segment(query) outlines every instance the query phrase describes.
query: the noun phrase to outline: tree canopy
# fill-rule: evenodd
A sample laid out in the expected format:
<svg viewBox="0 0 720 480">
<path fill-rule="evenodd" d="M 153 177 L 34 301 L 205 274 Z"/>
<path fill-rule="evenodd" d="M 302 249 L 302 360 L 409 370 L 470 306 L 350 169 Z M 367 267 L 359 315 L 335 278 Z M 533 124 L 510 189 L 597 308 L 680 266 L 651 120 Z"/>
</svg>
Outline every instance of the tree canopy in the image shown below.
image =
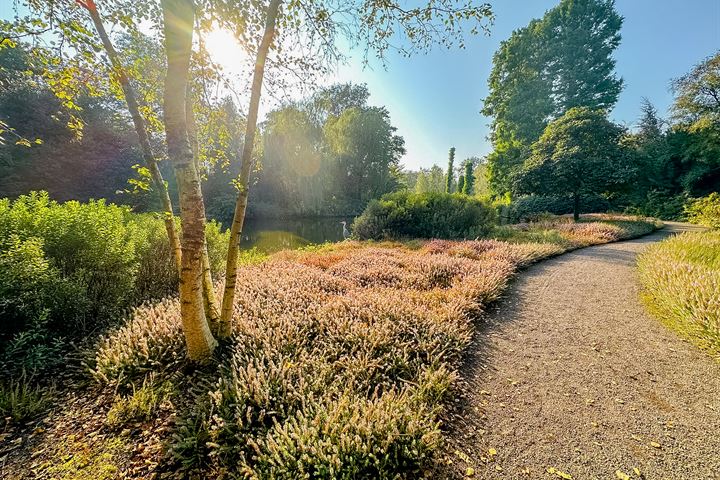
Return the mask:
<svg viewBox="0 0 720 480">
<path fill-rule="evenodd" d="M 574 215 L 577 220 L 579 214 L 579 202 L 582 195 L 602 193 L 619 185 L 631 178 L 633 169 L 620 143 L 623 130 L 608 120 L 602 110 L 594 110 L 584 107 L 574 107 L 548 125 L 538 141 L 531 146 L 531 154 L 515 182 L 515 192 L 521 194 L 531 193 L 572 197 L 574 201 Z"/>
<path fill-rule="evenodd" d="M 622 88 L 622 81 L 614 74 L 615 64 L 612 54 L 619 44 L 622 18 L 616 11 L 612 0 L 562 0 L 559 5 L 548 11 L 542 19 L 532 21 L 525 27 L 515 31 L 508 40 L 503 41 L 493 58 L 493 68 L 488 80 L 489 94 L 485 99 L 482 114 L 491 117 L 491 138 L 494 150 L 489 159 L 488 167 L 491 186 L 500 195 L 510 190 L 513 173 L 518 170 L 529 153 L 529 146 L 539 138 L 548 122 L 562 115 L 570 108 L 579 107 L 610 110 L 614 105 Z"/>
</svg>

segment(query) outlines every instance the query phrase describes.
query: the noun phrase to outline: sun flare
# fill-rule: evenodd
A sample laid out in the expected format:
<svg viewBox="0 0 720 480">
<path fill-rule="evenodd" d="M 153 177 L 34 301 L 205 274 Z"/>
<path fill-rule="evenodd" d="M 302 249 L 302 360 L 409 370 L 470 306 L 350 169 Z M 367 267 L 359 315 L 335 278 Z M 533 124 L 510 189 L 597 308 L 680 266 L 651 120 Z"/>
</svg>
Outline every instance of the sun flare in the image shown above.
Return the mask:
<svg viewBox="0 0 720 480">
<path fill-rule="evenodd" d="M 215 26 L 212 30 L 204 34 L 202 39 L 209 54 L 213 61 L 220 66 L 227 74 L 236 75 L 242 74 L 245 70 L 249 57 L 246 51 L 231 32 L 225 29 Z"/>
</svg>

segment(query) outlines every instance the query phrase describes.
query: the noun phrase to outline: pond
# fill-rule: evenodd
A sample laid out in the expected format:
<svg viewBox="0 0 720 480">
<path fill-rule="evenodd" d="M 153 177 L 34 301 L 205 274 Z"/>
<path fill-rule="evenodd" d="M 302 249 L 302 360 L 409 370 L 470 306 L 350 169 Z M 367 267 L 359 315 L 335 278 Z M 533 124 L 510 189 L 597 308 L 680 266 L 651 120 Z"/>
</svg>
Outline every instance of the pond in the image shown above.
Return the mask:
<svg viewBox="0 0 720 480">
<path fill-rule="evenodd" d="M 350 217 L 317 217 L 313 218 L 281 219 L 247 219 L 244 226 L 241 241 L 241 248 L 246 249 L 255 247 L 262 252 L 268 253 L 284 249 L 293 249 L 312 244 L 340 241 L 344 239 L 341 221 L 347 221 L 348 229 L 354 218 Z"/>
</svg>

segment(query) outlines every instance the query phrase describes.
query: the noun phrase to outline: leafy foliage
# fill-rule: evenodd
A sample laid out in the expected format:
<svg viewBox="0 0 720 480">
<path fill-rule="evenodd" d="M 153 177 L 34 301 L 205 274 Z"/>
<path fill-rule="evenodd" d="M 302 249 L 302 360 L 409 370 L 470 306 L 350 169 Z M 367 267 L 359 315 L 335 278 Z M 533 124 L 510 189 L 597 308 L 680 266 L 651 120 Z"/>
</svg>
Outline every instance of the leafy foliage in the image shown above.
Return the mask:
<svg viewBox="0 0 720 480">
<path fill-rule="evenodd" d="M 454 165 L 455 151 L 455 147 L 451 147 L 449 151 L 447 171 L 446 172 L 446 184 L 445 193 L 453 193 L 454 173 Z"/>
<path fill-rule="evenodd" d="M 716 191 L 720 177 L 720 164 L 717 160 L 720 153 L 720 124 L 717 120 L 720 110 L 712 111 L 712 103 L 688 95 L 688 91 L 714 91 L 713 78 L 711 73 L 712 58 L 695 68 L 691 73 L 674 82 L 676 97 L 673 109 L 675 123 L 666 128 L 667 122 L 658 117 L 654 107 L 645 100 L 642 106 L 643 115 L 637 132 L 626 137 L 622 142 L 631 149 L 636 167 L 640 173 L 634 181 L 632 191 L 625 192 L 618 197 L 619 205 L 628 207 L 630 211 L 667 219 L 683 219 L 684 205 L 690 197 L 703 197 Z"/>
<path fill-rule="evenodd" d="M 610 0 L 563 0 L 555 7 L 547 11 L 542 19 L 531 21 L 528 26 L 515 31 L 508 40 L 502 42 L 493 59 L 493 69 L 488 81 L 490 93 L 484 102 L 483 114 L 493 118 L 491 138 L 495 151 L 489 156 L 489 177 L 491 186 L 498 195 L 511 191 L 513 175 L 522 165 L 529 152 L 529 146 L 540 137 L 548 122 L 559 117 L 573 107 L 610 110 L 615 103 L 622 87 L 622 80 L 617 78 L 614 72 L 615 64 L 612 54 L 619 44 L 622 19 Z"/>
<path fill-rule="evenodd" d="M 134 387 L 131 394 L 124 396 L 118 395 L 107 414 L 107 424 L 112 427 L 116 427 L 131 422 L 144 421 L 152 419 L 164 402 L 168 401 L 173 389 L 173 384 L 169 381 L 158 383 L 154 381 L 154 375 L 148 375 L 143 382 L 142 386 L 136 389 Z"/>
<path fill-rule="evenodd" d="M 23 368 L 33 370 L 51 366 L 59 361 L 63 340 L 76 339 L 116 321 L 131 307 L 149 299 L 160 298 L 173 292 L 177 284 L 177 275 L 162 219 L 149 215 L 132 214 L 129 209 L 98 201 L 83 204 L 73 201 L 62 204 L 50 200 L 47 192 L 35 192 L 11 202 L 6 199 L 0 200 L 0 274 L 5 279 L 0 286 L 0 313 L 4 319 L 0 333 L 5 348 L 4 363 L 15 372 Z M 218 224 L 210 224 L 207 229 L 211 264 L 219 272 L 227 243 L 227 235 L 221 233 Z"/>
<path fill-rule="evenodd" d="M 459 191 L 467 195 L 474 195 L 475 176 L 473 170 L 474 169 L 473 162 L 469 159 L 464 162 L 464 173 L 463 177 L 464 181 L 463 189 L 459 187 Z"/>
<path fill-rule="evenodd" d="M 709 196 L 693 200 L 685 207 L 685 211 L 688 221 L 715 229 L 720 229 L 720 193 L 712 193 Z"/>
<path fill-rule="evenodd" d="M 441 167 L 434 165 L 429 169 L 421 169 L 418 173 L 416 182 L 413 189 L 415 193 L 421 194 L 433 192 L 436 193 L 440 193 L 445 192 L 446 184 L 446 178 Z"/>
<path fill-rule="evenodd" d="M 622 130 L 606 119 L 604 112 L 585 108 L 572 108 L 561 117 L 549 124 L 538 141 L 533 144 L 531 155 L 517 179 L 514 188 L 516 193 L 571 196 L 574 201 L 574 212 L 576 219 L 579 212 L 579 200 L 582 195 L 598 194 L 614 188 L 626 181 L 634 174 L 634 170 L 628 159 L 626 154 L 619 144 Z"/>
<path fill-rule="evenodd" d="M 675 118 L 686 124 L 690 124 L 692 129 L 703 129 L 713 124 L 716 128 L 720 120 L 720 50 L 697 65 L 687 74 L 673 81 L 673 86 L 676 96 L 673 111 Z"/>
<path fill-rule="evenodd" d="M 442 238 L 473 238 L 486 234 L 495 222 L 494 210 L 478 199 L 459 194 L 433 193 L 419 194 L 402 191 L 384 196 L 370 203 L 362 215 L 355 220 L 352 226 L 353 234 L 361 239 L 379 239 L 385 237 Z"/>
<path fill-rule="evenodd" d="M 394 133 L 396 129 L 390 124 L 388 111 L 384 108 L 369 107 L 363 109 L 353 108 L 346 110 L 338 117 L 330 117 L 324 128 L 329 147 L 337 157 L 334 169 L 333 183 L 338 189 L 337 197 L 345 197 L 344 201 L 348 206 L 345 211 L 360 211 L 369 201 L 397 188 L 397 170 L 400 157 L 405 153 L 404 140 Z"/>
<path fill-rule="evenodd" d="M 52 399 L 52 389 L 37 386 L 32 384 L 27 377 L 23 376 L 16 379 L 12 379 L 7 382 L 0 382 L 0 415 L 5 421 L 10 420 L 17 422 L 29 419 L 39 414 L 48 407 Z"/>
</svg>

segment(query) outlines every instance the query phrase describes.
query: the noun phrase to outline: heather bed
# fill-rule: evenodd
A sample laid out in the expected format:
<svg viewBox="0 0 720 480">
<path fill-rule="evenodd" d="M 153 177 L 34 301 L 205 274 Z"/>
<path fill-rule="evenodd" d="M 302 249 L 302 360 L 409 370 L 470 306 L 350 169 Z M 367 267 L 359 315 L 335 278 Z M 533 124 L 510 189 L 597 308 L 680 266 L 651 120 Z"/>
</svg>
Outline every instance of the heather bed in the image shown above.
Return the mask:
<svg viewBox="0 0 720 480">
<path fill-rule="evenodd" d="M 242 269 L 235 311 L 235 334 L 231 343 L 218 352 L 216 365 L 187 380 L 173 373 L 185 365 L 177 302 L 170 300 L 139 308 L 129 323 L 101 340 L 92 369 L 97 380 L 120 391 L 116 402 L 127 403 L 142 390 L 175 381 L 171 400 L 176 415 L 172 435 L 164 437 L 173 462 L 170 471 L 257 478 L 363 478 L 415 476 L 430 464 L 442 438 L 439 419 L 445 401 L 451 395 L 458 365 L 473 333 L 473 324 L 485 307 L 503 292 L 514 272 L 528 264 L 579 247 L 623 239 L 652 231 L 656 225 L 646 221 L 605 217 L 575 224 L 564 218 L 496 230 L 496 236 L 505 240 L 384 242 L 378 243 L 343 242 L 306 251 L 282 252 L 257 265 Z"/>
</svg>

